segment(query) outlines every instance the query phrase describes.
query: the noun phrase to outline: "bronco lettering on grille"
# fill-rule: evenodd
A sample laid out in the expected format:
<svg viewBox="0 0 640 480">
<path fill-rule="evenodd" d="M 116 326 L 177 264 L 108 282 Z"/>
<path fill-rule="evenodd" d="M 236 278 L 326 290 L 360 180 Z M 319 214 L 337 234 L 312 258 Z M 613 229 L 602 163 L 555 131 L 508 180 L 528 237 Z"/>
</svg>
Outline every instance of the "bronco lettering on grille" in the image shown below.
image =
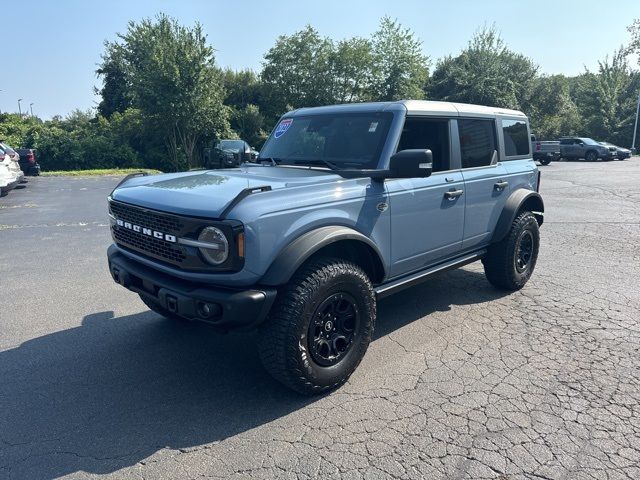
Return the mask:
<svg viewBox="0 0 640 480">
<path fill-rule="evenodd" d="M 177 243 L 177 239 L 174 235 L 166 234 L 162 232 L 153 230 L 142 226 L 136 225 L 116 218 L 116 224 L 120 227 L 122 227 L 144 235 L 149 236 L 166 241 L 172 243 Z"/>
</svg>

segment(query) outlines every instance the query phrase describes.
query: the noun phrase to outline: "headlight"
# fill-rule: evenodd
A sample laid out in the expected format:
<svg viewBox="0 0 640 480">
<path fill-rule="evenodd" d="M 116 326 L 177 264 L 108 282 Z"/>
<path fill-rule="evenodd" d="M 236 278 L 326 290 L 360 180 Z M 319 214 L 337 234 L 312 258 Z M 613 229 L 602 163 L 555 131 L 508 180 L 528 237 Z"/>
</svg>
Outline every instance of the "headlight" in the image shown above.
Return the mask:
<svg viewBox="0 0 640 480">
<path fill-rule="evenodd" d="M 199 243 L 199 250 L 206 261 L 214 265 L 219 265 L 223 263 L 227 260 L 229 252 L 229 246 L 227 238 L 221 230 L 215 227 L 210 226 L 203 229 L 198 238 Z M 206 248 L 203 244 L 207 244 Z"/>
</svg>

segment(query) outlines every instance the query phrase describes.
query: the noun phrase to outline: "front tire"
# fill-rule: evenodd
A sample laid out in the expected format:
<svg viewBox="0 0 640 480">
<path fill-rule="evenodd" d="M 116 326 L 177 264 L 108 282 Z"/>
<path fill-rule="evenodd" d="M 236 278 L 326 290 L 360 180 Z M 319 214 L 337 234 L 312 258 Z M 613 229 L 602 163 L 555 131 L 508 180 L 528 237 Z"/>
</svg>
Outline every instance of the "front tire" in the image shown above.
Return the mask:
<svg viewBox="0 0 640 480">
<path fill-rule="evenodd" d="M 598 157 L 598 155 L 595 151 L 591 150 L 589 151 L 587 151 L 585 155 L 585 160 L 590 162 L 594 162 L 597 161 Z"/>
<path fill-rule="evenodd" d="M 510 230 L 504 239 L 490 246 L 488 253 L 482 261 L 484 266 L 485 274 L 489 282 L 498 288 L 511 291 L 519 290 L 524 286 L 533 273 L 537 260 L 539 248 L 539 228 L 537 220 L 531 212 L 526 211 L 519 214 L 513 222 Z"/>
<path fill-rule="evenodd" d="M 265 368 L 274 378 L 295 391 L 308 395 L 324 393 L 344 384 L 362 360 L 372 337 L 376 316 L 376 302 L 372 284 L 360 267 L 351 262 L 340 259 L 321 258 L 312 260 L 301 267 L 291 280 L 280 292 L 265 323 L 260 327 L 258 346 L 261 359 Z"/>
<path fill-rule="evenodd" d="M 546 166 L 550 164 L 551 163 L 551 159 L 549 158 L 544 158 L 540 160 L 541 165 Z"/>
</svg>

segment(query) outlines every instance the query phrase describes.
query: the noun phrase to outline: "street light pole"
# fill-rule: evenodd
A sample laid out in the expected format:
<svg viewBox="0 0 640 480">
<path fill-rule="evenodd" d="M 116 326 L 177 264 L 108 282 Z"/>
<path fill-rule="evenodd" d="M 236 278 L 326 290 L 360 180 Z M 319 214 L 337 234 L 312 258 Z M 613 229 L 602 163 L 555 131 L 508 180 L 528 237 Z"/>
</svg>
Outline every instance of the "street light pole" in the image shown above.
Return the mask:
<svg viewBox="0 0 640 480">
<path fill-rule="evenodd" d="M 632 153 L 634 154 L 636 153 L 635 148 L 636 135 L 637 131 L 638 123 L 638 118 L 640 111 L 640 94 L 639 92 L 638 98 L 636 116 L 633 135 L 632 145 L 631 150 L 632 148 Z"/>
<path fill-rule="evenodd" d="M 30 102 L 30 107 L 31 117 L 35 116 L 33 114 L 33 108 L 32 108 L 34 104 L 33 101 L 31 104 Z"/>
<path fill-rule="evenodd" d="M 22 118 L 21 109 L 21 102 L 23 99 L 21 98 L 19 99 L 18 100 L 19 114 L 20 118 Z"/>
</svg>

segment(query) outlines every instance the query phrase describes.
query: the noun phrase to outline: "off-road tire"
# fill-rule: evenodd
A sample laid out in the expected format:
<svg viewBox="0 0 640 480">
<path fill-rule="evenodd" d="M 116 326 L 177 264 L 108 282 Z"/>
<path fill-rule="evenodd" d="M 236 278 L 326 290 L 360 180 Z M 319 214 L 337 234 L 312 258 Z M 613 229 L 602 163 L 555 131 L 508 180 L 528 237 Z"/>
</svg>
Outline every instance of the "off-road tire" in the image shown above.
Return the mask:
<svg viewBox="0 0 640 480">
<path fill-rule="evenodd" d="M 550 164 L 551 163 L 551 159 L 549 158 L 545 158 L 540 160 L 541 165 L 546 166 Z"/>
<path fill-rule="evenodd" d="M 151 310 L 161 316 L 171 320 L 183 322 L 188 322 L 189 320 L 166 309 L 155 302 L 146 298 L 145 296 L 139 295 L 140 298 L 145 305 Z"/>
<path fill-rule="evenodd" d="M 296 272 L 288 284 L 280 290 L 266 321 L 260 326 L 258 345 L 260 357 L 265 368 L 275 379 L 297 392 L 308 395 L 322 394 L 344 384 L 362 360 L 372 338 L 376 316 L 376 300 L 371 282 L 361 268 L 352 262 L 335 258 L 317 258 L 309 261 Z M 322 305 L 337 295 L 347 295 L 352 299 L 358 319 L 348 348 L 338 362 L 329 366 L 323 366 L 314 360 L 315 351 L 310 343 L 310 324 L 315 323 Z"/>
<path fill-rule="evenodd" d="M 590 150 L 585 153 L 585 160 L 591 162 L 597 161 L 598 157 L 598 156 L 597 152 L 593 150 Z"/>
<path fill-rule="evenodd" d="M 508 233 L 504 239 L 491 245 L 487 254 L 482 261 L 487 279 L 492 284 L 501 289 L 512 291 L 521 289 L 529 279 L 534 271 L 537 260 L 539 248 L 539 227 L 535 217 L 529 210 L 519 214 L 514 220 Z M 531 248 L 530 257 L 525 269 L 521 269 L 518 263 L 519 248 L 523 241 L 527 242 L 531 241 Z"/>
</svg>

